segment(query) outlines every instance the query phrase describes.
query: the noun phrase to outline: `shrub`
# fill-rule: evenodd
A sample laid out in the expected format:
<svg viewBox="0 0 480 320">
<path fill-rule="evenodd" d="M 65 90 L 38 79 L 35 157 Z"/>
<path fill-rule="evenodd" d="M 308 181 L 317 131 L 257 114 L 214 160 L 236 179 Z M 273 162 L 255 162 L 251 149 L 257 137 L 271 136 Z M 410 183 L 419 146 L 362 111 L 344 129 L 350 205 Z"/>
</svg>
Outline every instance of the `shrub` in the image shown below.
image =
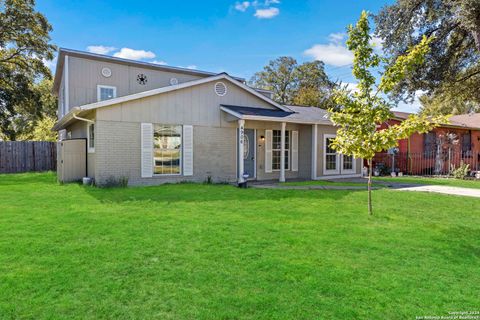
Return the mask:
<svg viewBox="0 0 480 320">
<path fill-rule="evenodd" d="M 457 169 L 454 164 L 451 167 L 451 174 L 454 178 L 459 179 L 464 179 L 468 174 L 470 165 L 469 164 L 465 164 L 462 160 L 460 164 Z"/>
<path fill-rule="evenodd" d="M 104 183 L 101 184 L 100 187 L 107 188 L 113 188 L 117 187 L 124 188 L 128 186 L 128 177 L 125 177 L 125 176 L 117 178 L 113 176 L 111 176 L 107 178 Z"/>
</svg>

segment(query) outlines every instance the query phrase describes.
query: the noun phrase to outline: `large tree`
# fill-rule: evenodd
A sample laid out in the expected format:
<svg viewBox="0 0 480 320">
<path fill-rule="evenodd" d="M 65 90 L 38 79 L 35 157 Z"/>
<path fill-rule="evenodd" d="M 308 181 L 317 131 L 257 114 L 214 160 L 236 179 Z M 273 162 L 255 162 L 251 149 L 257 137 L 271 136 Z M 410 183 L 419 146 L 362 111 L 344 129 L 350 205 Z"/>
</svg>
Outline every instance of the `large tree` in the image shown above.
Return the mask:
<svg viewBox="0 0 480 320">
<path fill-rule="evenodd" d="M 18 113 L 11 124 L 12 130 L 15 129 L 16 136 L 17 140 L 46 141 L 57 141 L 57 133 L 51 130 L 56 121 L 57 115 L 57 98 L 52 92 L 53 81 L 49 79 L 44 79 L 41 81 L 34 84 L 32 90 L 37 99 L 33 104 L 33 108 L 40 109 L 36 112 L 32 113 Z"/>
<path fill-rule="evenodd" d="M 273 99 L 280 103 L 290 105 L 299 105 L 325 107 L 325 104 L 329 99 L 334 83 L 330 81 L 324 69 L 324 63 L 320 61 L 307 62 L 299 65 L 295 59 L 290 57 L 280 57 L 269 62 L 262 71 L 256 73 L 250 81 L 250 85 L 261 88 L 273 91 L 274 95 Z"/>
<path fill-rule="evenodd" d="M 35 0 L 0 0 L 0 134 L 4 139 L 15 140 L 25 127 L 25 117 L 41 119 L 45 112 L 43 106 L 40 102 L 42 93 L 36 88 L 38 82 L 43 78 L 51 79 L 50 71 L 44 62 L 52 59 L 55 48 L 50 42 L 50 36 L 51 26 L 43 15 L 35 10 Z"/>
<path fill-rule="evenodd" d="M 397 83 L 403 79 L 405 75 L 421 65 L 424 60 L 424 56 L 428 53 L 430 40 L 424 37 L 418 45 L 408 49 L 404 55 L 399 56 L 387 66 L 378 82 L 373 72 L 380 67 L 385 59 L 375 52 L 371 42 L 368 14 L 364 11 L 356 25 L 348 28 L 347 48 L 354 53 L 353 75 L 358 81 L 357 90 L 351 91 L 346 88 L 335 89 L 334 98 L 336 106 L 329 109 L 330 118 L 338 128 L 336 137 L 332 143 L 333 148 L 337 149 L 341 154 L 366 159 L 369 165 L 368 194 L 368 212 L 372 214 L 371 188 L 372 178 L 372 159 L 376 153 L 395 147 L 400 139 L 405 139 L 415 132 L 428 132 L 437 120 L 429 119 L 425 116 L 412 115 L 399 124 L 389 126 L 383 129 L 378 129 L 379 125 L 388 121 L 393 116 L 390 109 L 394 106 L 384 97 L 394 89 Z"/>
<path fill-rule="evenodd" d="M 450 103 L 461 93 L 463 101 L 467 104 L 480 105 L 480 1 L 476 0 L 397 0 L 394 4 L 384 7 L 375 17 L 376 35 L 383 39 L 383 48 L 391 61 L 407 52 L 408 48 L 420 43 L 424 35 L 432 40 L 430 45 L 431 51 L 426 55 L 424 64 L 406 74 L 405 78 L 396 85 L 392 93 L 396 98 L 412 98 L 417 90 L 425 93 L 424 104 L 426 112 L 440 113 L 447 113 L 469 109 L 468 106 L 459 107 L 456 103 Z"/>
</svg>

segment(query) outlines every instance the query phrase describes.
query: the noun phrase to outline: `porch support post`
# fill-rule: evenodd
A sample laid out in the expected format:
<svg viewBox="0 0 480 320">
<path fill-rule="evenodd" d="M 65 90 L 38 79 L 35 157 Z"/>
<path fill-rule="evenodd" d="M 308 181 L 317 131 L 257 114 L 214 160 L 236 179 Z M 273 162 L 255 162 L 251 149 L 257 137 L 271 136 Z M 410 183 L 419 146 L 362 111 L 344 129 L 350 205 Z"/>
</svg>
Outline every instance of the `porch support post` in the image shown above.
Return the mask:
<svg viewBox="0 0 480 320">
<path fill-rule="evenodd" d="M 286 124 L 287 123 L 283 122 L 281 124 L 281 142 L 280 161 L 280 174 L 279 181 L 281 182 L 285 182 L 285 141 L 286 139 L 285 134 Z"/>
<path fill-rule="evenodd" d="M 319 125 L 316 124 L 312 125 L 312 140 L 311 138 L 312 144 L 312 153 L 311 174 L 311 179 L 314 180 L 317 178 L 317 163 L 318 149 L 317 151 L 318 145 L 318 126 Z"/>
<path fill-rule="evenodd" d="M 238 183 L 243 183 L 244 181 L 243 175 L 244 173 L 244 163 L 243 159 L 244 151 L 244 127 L 245 121 L 240 119 L 239 121 L 238 119 L 238 160 L 237 158 L 238 164 Z"/>
</svg>

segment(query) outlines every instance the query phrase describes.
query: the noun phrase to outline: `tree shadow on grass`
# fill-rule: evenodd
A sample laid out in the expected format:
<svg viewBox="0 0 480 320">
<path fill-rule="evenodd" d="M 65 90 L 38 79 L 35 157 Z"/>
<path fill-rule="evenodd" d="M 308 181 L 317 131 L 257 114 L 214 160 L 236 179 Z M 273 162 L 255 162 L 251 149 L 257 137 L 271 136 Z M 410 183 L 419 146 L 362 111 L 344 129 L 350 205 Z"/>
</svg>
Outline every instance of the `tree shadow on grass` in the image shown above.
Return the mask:
<svg viewBox="0 0 480 320">
<path fill-rule="evenodd" d="M 444 256 L 447 261 L 460 264 L 464 264 L 468 261 L 478 261 L 480 257 L 480 229 L 467 226 L 455 226 L 447 229 L 437 238 L 437 242 L 440 248 L 436 252 Z"/>
<path fill-rule="evenodd" d="M 45 172 L 36 172 L 18 173 L 0 174 L 0 187 L 9 186 L 13 185 L 17 186 L 20 184 L 39 184 L 37 183 L 46 184 L 51 184 L 52 186 L 58 184 L 55 172 L 50 171 Z"/>
<path fill-rule="evenodd" d="M 102 202 L 112 202 L 116 203 L 138 201 L 173 202 L 204 202 L 227 201 L 239 201 L 244 203 L 264 200 L 280 202 L 292 199 L 302 198 L 306 201 L 323 199 L 340 200 L 352 193 L 359 192 L 366 192 L 363 190 L 290 190 L 268 189 L 257 189 L 251 188 L 245 189 L 241 189 L 231 185 L 209 185 L 201 184 L 188 183 L 184 184 L 171 184 L 155 186 L 127 188 L 105 188 L 85 187 L 84 190 L 91 196 Z"/>
</svg>

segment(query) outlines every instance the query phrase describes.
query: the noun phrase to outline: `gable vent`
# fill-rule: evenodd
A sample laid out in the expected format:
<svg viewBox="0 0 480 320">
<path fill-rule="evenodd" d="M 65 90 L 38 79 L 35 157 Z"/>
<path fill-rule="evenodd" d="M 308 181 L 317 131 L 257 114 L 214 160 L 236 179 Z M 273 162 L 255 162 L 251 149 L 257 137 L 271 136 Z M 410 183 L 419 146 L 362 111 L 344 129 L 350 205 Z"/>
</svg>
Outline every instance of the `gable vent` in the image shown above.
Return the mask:
<svg viewBox="0 0 480 320">
<path fill-rule="evenodd" d="M 227 89 L 226 85 L 222 82 L 217 82 L 214 87 L 215 93 L 219 96 L 225 96 L 227 93 Z"/>
<path fill-rule="evenodd" d="M 176 78 L 171 78 L 170 80 L 170 84 L 173 85 L 177 85 L 178 83 L 178 79 Z"/>
</svg>

